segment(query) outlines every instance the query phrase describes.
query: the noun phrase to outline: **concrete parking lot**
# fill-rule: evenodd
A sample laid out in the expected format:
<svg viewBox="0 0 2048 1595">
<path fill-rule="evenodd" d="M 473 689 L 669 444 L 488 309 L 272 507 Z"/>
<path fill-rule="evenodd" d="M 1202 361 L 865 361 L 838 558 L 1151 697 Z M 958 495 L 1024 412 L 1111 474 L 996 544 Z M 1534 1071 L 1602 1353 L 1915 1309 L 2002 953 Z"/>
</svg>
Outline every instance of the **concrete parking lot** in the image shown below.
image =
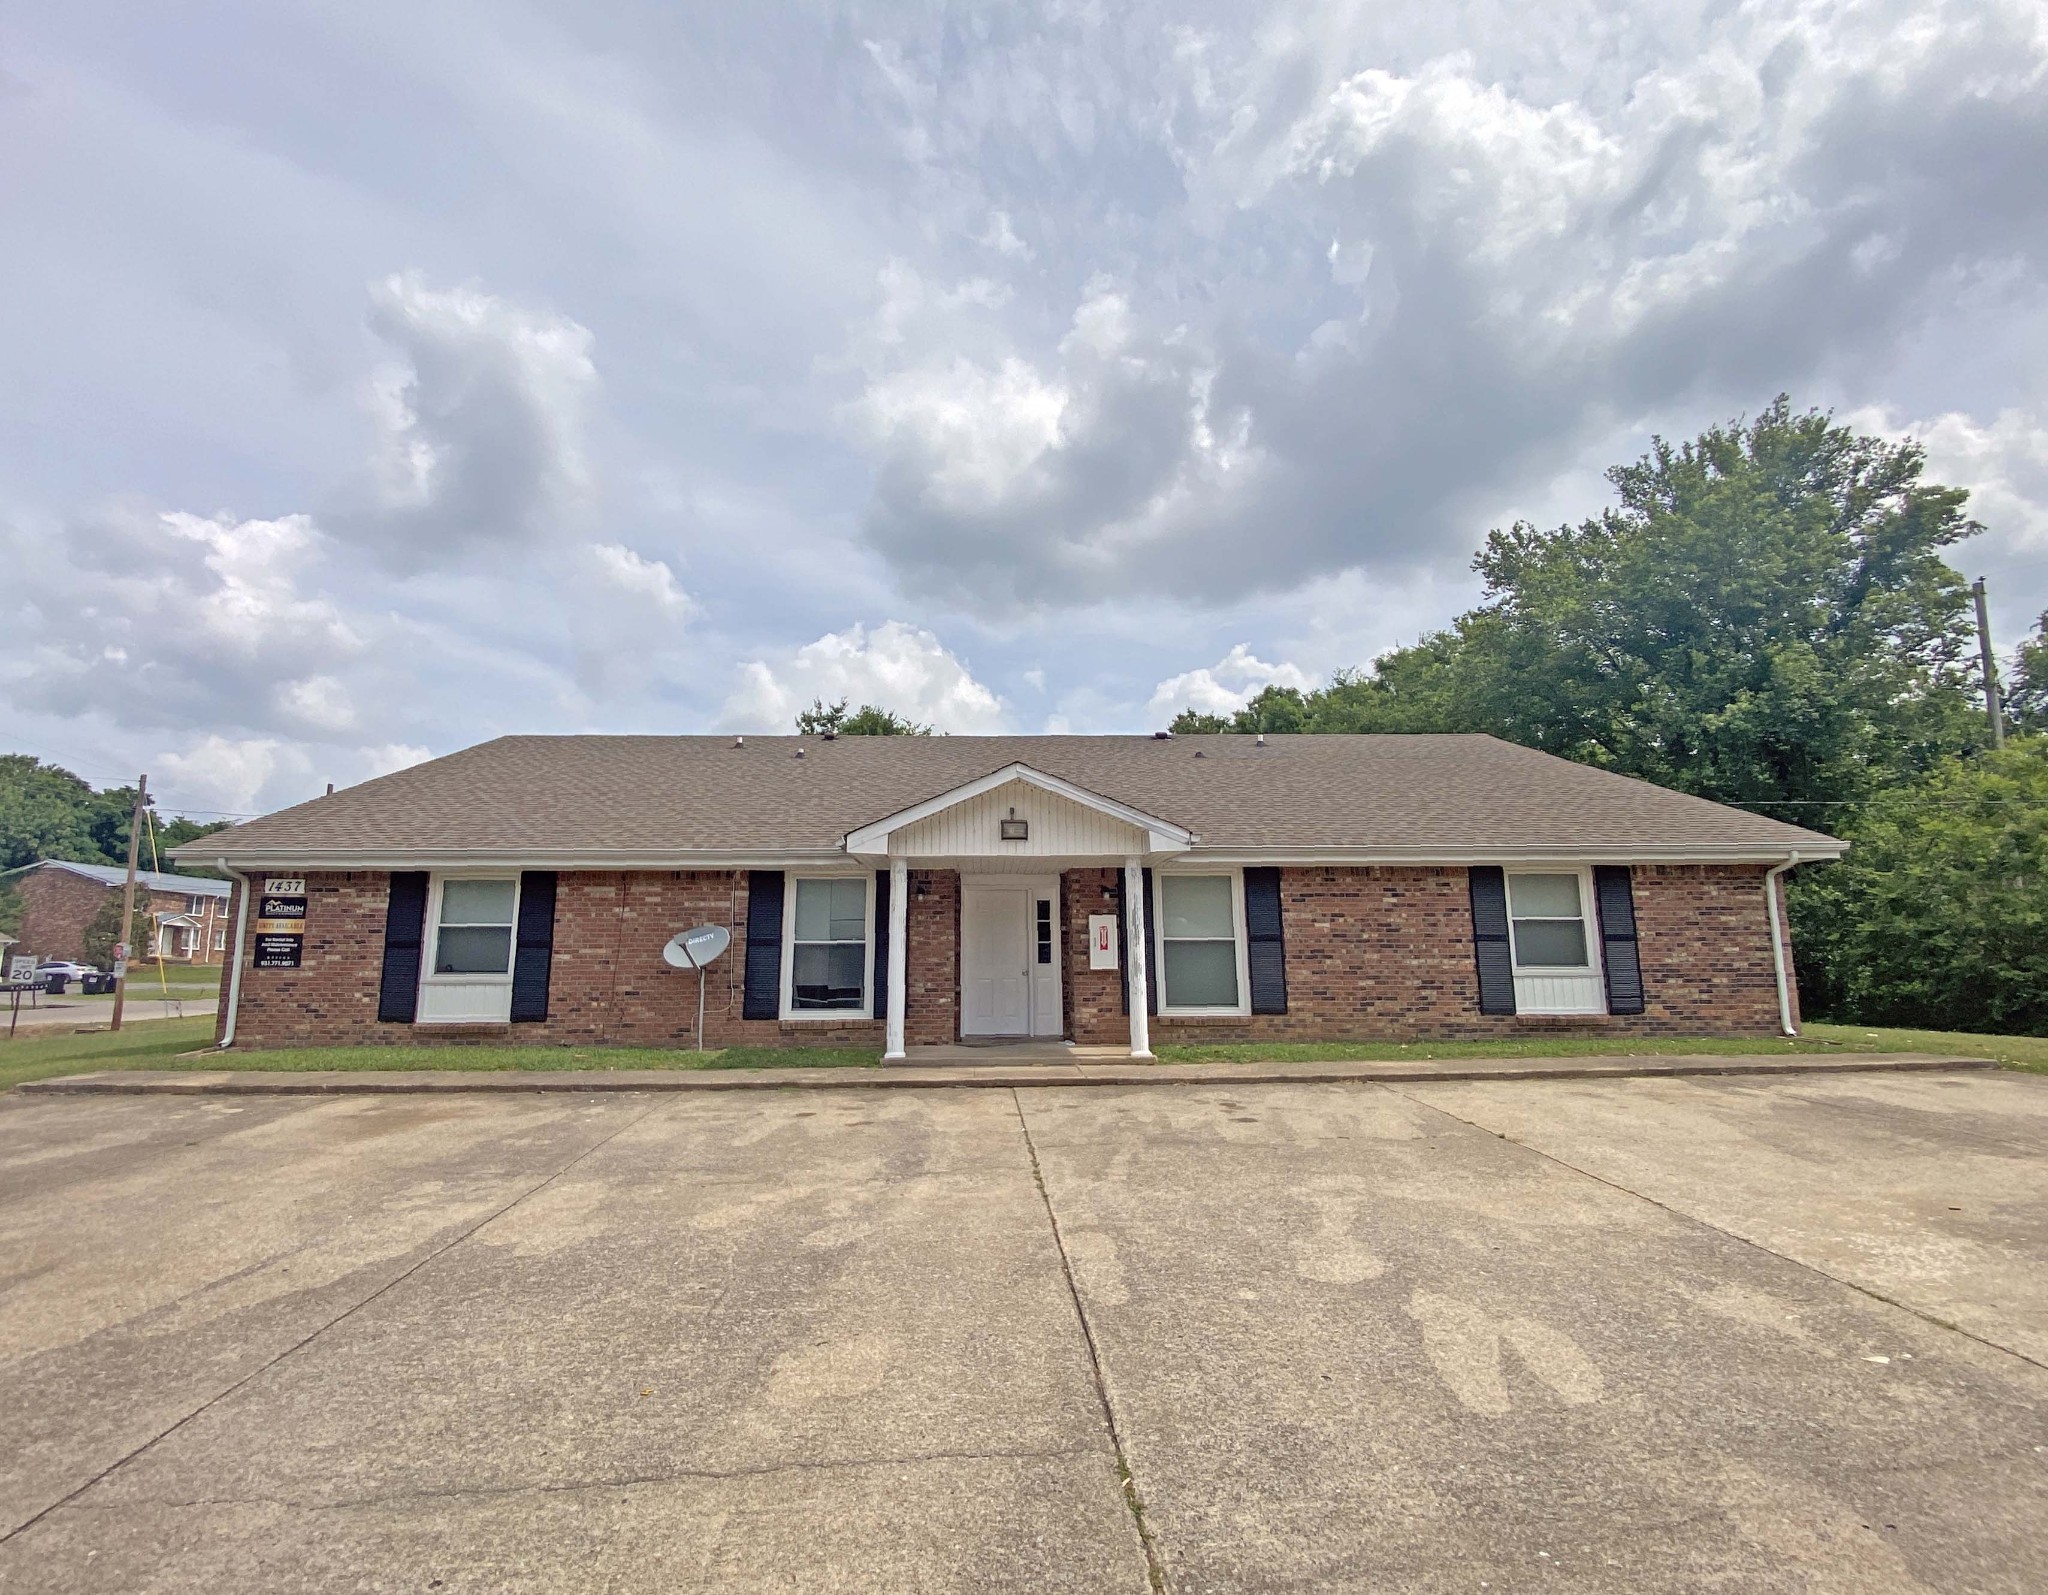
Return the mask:
<svg viewBox="0 0 2048 1595">
<path fill-rule="evenodd" d="M 0 1104 L 0 1591 L 585 1590 L 2040 1591 L 2048 1567 L 2048 1079 L 1986 1073 L 1683 1080 L 503 1097 L 19 1098 Z"/>
</svg>

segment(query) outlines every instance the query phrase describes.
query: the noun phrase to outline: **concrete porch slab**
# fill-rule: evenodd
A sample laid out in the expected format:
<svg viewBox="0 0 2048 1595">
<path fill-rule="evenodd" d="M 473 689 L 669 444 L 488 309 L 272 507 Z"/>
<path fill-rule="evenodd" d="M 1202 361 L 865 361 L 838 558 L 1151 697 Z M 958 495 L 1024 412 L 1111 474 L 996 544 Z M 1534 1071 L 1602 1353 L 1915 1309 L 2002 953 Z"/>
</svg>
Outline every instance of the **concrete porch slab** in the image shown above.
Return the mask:
<svg viewBox="0 0 2048 1595">
<path fill-rule="evenodd" d="M 807 1089 L 1275 1084 L 1342 1082 L 1407 1083 L 1705 1076 L 1761 1076 L 1996 1069 L 1994 1061 L 1932 1054 L 1862 1053 L 1834 1055 L 1750 1056 L 1744 1055 L 1614 1056 L 1247 1064 L 1160 1064 L 1082 1060 L 1059 1064 L 974 1063 L 892 1067 L 737 1070 L 447 1071 L 312 1071 L 266 1070 L 112 1071 L 27 1082 L 14 1089 L 21 1094 L 208 1095 L 377 1095 L 431 1093 L 668 1092 Z"/>
</svg>

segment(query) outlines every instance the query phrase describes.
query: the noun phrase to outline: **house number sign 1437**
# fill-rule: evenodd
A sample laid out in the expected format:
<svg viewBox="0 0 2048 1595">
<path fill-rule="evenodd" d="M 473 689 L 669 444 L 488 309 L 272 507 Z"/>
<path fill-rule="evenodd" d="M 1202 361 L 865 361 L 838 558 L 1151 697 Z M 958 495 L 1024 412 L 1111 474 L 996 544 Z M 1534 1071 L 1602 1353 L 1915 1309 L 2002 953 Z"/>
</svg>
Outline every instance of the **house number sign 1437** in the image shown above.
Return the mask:
<svg viewBox="0 0 2048 1595">
<path fill-rule="evenodd" d="M 272 877 L 265 880 L 259 901 L 254 943 L 254 967 L 261 969 L 288 969 L 301 967 L 307 914 L 307 896 L 303 878 Z"/>
</svg>

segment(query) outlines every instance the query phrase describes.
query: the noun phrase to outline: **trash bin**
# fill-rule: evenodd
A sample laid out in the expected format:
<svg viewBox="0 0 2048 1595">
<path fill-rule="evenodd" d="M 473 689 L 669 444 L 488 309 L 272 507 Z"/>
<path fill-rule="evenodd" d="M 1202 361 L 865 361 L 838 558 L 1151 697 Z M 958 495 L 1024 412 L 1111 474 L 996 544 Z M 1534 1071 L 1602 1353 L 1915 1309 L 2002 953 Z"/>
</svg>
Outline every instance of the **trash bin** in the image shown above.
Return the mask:
<svg viewBox="0 0 2048 1595">
<path fill-rule="evenodd" d="M 66 977 L 60 974 L 52 973 L 46 977 L 45 986 L 46 994 L 54 996 L 63 996 L 66 991 Z"/>
<path fill-rule="evenodd" d="M 92 974 L 81 977 L 81 991 L 87 995 L 109 994 L 113 988 L 112 977 L 100 974 Z"/>
</svg>

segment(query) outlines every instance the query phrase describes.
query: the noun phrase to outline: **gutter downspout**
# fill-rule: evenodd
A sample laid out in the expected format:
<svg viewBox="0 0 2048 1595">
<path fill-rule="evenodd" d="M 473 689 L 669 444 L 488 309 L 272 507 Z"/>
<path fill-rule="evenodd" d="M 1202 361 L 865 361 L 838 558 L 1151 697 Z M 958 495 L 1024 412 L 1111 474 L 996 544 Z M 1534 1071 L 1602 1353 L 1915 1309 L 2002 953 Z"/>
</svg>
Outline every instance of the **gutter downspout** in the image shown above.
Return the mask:
<svg viewBox="0 0 2048 1595">
<path fill-rule="evenodd" d="M 1799 852 L 1793 851 L 1784 862 L 1769 869 L 1764 878 L 1781 1032 L 1789 1038 L 1799 1033 L 1792 1019 L 1792 1009 L 1781 919 L 1778 880 L 1783 873 L 1801 862 Z"/>
<path fill-rule="evenodd" d="M 249 878 L 230 868 L 223 857 L 216 860 L 217 866 L 237 882 L 240 888 L 229 982 L 225 1025 L 216 1046 L 217 1050 L 225 1050 L 231 1046 L 234 1039 L 237 1020 L 250 889 Z"/>
</svg>

